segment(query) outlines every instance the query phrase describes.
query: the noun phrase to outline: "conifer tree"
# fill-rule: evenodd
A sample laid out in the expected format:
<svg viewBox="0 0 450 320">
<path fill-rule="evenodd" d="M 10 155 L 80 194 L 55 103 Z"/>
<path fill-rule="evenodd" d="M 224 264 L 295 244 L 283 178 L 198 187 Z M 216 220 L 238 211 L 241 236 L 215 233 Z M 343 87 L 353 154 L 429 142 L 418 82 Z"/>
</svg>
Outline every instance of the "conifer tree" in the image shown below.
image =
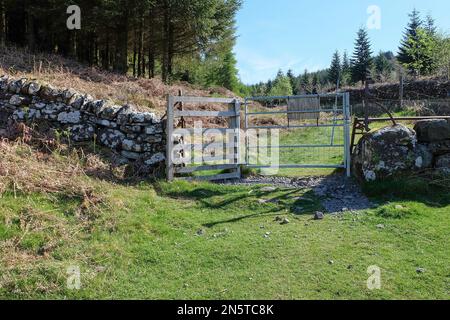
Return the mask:
<svg viewBox="0 0 450 320">
<path fill-rule="evenodd" d="M 335 54 L 334 52 L 328 76 L 330 82 L 336 87 L 339 81 L 340 84 L 341 80 L 342 74 L 342 69 L 340 56 L 338 51 L 336 50 Z"/>
<path fill-rule="evenodd" d="M 362 28 L 358 30 L 353 56 L 351 61 L 352 67 L 352 81 L 356 83 L 361 81 L 364 84 L 370 77 L 370 71 L 372 67 L 373 63 L 372 56 L 371 45 L 369 40 L 367 31 Z"/>
</svg>

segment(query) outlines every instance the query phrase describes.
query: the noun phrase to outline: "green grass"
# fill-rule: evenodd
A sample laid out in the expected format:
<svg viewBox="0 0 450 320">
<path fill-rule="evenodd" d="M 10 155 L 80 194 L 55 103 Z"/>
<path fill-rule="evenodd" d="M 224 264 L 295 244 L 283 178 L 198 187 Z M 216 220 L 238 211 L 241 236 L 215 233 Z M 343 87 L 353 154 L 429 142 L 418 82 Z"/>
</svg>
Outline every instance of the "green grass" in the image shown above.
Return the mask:
<svg viewBox="0 0 450 320">
<path fill-rule="evenodd" d="M 145 299 L 409 299 L 448 299 L 450 295 L 450 250 L 448 242 L 450 203 L 449 194 L 424 191 L 424 185 L 413 187 L 417 194 L 391 193 L 397 186 L 392 183 L 366 186 L 366 190 L 378 204 L 376 208 L 358 212 L 326 217 L 323 221 L 312 221 L 312 214 L 320 208 L 320 203 L 309 190 L 280 189 L 273 192 L 265 192 L 259 187 L 223 186 L 206 183 L 176 182 L 122 186 L 93 180 L 92 184 L 104 193 L 105 204 L 88 214 L 80 214 L 81 200 L 35 194 L 3 194 L 0 203 L 0 298 L 11 299 L 21 298 L 118 299 L 132 298 Z M 66 288 L 66 269 L 73 265 L 81 267 L 82 290 L 72 291 Z M 367 267 L 378 265 L 382 271 L 382 290 L 367 290 Z M 291 221 L 286 226 L 274 221 L 277 216 L 286 217 Z M 425 273 L 417 274 L 417 268 L 425 268 Z M 389 196 L 379 197 L 380 191 Z"/>
</svg>

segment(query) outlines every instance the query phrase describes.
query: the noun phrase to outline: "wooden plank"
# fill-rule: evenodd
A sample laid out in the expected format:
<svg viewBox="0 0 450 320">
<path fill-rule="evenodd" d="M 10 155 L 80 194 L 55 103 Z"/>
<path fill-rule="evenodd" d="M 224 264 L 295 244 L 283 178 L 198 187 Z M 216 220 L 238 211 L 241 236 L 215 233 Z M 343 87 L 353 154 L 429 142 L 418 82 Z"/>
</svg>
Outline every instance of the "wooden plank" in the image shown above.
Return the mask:
<svg viewBox="0 0 450 320">
<path fill-rule="evenodd" d="M 224 164 L 220 165 L 208 165 L 193 167 L 176 168 L 175 171 L 180 174 L 187 174 L 195 172 L 203 171 L 224 170 L 232 169 L 236 169 L 240 166 L 236 164 Z"/>
<path fill-rule="evenodd" d="M 176 111 L 174 114 L 175 117 L 228 117 L 228 118 L 236 116 L 235 112 L 223 111 Z"/>
<path fill-rule="evenodd" d="M 235 98 L 227 98 L 207 97 L 197 97 L 187 96 L 183 96 L 181 97 L 174 97 L 174 102 L 191 103 L 218 103 L 229 104 L 233 103 L 237 99 Z"/>
</svg>

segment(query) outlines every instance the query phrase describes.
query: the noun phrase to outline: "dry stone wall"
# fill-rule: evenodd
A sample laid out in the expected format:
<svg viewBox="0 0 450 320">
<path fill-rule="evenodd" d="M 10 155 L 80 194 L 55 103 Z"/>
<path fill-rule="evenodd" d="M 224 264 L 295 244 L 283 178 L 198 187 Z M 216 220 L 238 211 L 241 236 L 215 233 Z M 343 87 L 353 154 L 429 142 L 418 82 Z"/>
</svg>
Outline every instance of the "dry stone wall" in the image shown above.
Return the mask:
<svg viewBox="0 0 450 320">
<path fill-rule="evenodd" d="M 159 167 L 165 160 L 165 147 L 164 122 L 152 113 L 136 112 L 131 105 L 118 106 L 103 100 L 95 100 L 91 96 L 79 93 L 71 89 L 61 90 L 48 85 L 42 85 L 35 81 L 27 81 L 27 79 L 13 79 L 3 76 L 0 80 L 0 135 L 11 125 L 16 122 L 37 123 L 48 122 L 53 126 L 69 132 L 71 140 L 75 142 L 92 141 L 96 140 L 100 144 L 113 150 L 122 164 L 138 161 L 149 167 Z"/>
</svg>

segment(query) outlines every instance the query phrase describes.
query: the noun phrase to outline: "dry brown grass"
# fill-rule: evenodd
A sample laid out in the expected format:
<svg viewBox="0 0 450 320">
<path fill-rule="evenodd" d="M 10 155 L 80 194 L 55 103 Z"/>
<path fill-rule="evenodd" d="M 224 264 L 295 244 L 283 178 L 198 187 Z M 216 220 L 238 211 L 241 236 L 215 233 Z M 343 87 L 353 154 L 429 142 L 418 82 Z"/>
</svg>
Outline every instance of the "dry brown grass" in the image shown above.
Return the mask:
<svg viewBox="0 0 450 320">
<path fill-rule="evenodd" d="M 149 79 L 139 79 L 101 70 L 84 65 L 57 55 L 47 54 L 32 54 L 23 49 L 5 47 L 0 49 L 0 73 L 16 77 L 23 77 L 48 83 L 59 88 L 72 88 L 82 93 L 87 93 L 98 99 L 107 99 L 119 104 L 129 103 L 135 105 L 139 111 L 151 111 L 161 115 L 165 114 L 167 94 L 178 95 L 179 90 L 182 90 L 184 95 L 195 96 L 207 96 L 216 95 L 234 97 L 234 93 L 222 88 L 202 89 L 196 86 L 179 82 L 172 85 L 165 85 L 159 78 Z"/>
</svg>

